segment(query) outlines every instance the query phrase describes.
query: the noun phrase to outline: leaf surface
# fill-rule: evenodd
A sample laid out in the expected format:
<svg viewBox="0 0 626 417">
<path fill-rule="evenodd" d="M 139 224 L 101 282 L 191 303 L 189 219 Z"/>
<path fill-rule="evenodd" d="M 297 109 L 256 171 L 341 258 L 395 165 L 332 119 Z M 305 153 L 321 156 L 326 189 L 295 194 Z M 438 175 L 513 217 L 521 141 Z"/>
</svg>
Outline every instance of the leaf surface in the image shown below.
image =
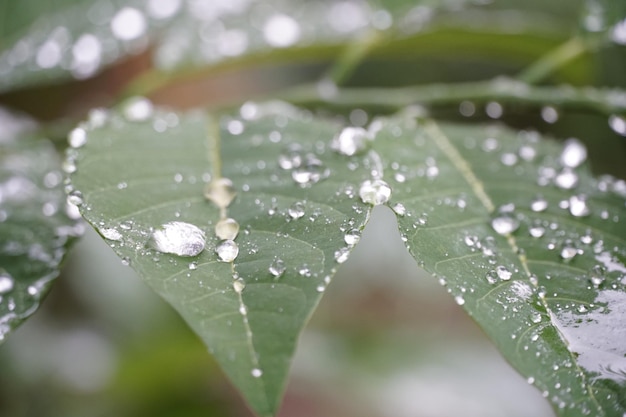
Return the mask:
<svg viewBox="0 0 626 417">
<path fill-rule="evenodd" d="M 593 179 L 585 165 L 585 150 L 579 142 L 568 142 L 567 149 L 532 132 L 515 132 L 503 127 L 441 124 L 411 114 L 411 109 L 397 116 L 372 121 L 368 131 L 377 137 L 354 157 L 329 150 L 329 141 L 341 131 L 339 125 L 279 103 L 258 106 L 247 102 L 238 114 L 222 118 L 221 151 L 217 153 L 213 122 L 200 114 L 179 116 L 158 112 L 146 122 L 129 122 L 114 114 L 102 127 L 89 127 L 89 142 L 76 158 L 78 170 L 71 180 L 84 197 L 83 214 L 106 238 L 112 229 L 120 235 L 109 243 L 148 283 L 181 313 L 204 341 L 255 410 L 263 416 L 276 412 L 297 337 L 314 309 L 346 246 L 346 232 L 362 229 L 371 207 L 358 198 L 365 181 L 381 178 L 393 189 L 388 205 L 396 212 L 403 239 L 420 266 L 435 275 L 462 307 L 479 323 L 509 362 L 545 395 L 561 416 L 622 416 L 625 409 L 624 322 L 626 293 L 624 206 L 626 187 L 623 181 L 608 177 Z M 240 223 L 242 229 L 236 240 L 240 253 L 233 263 L 219 262 L 214 250 L 219 243 L 213 232 L 221 211 L 201 195 L 211 173 L 220 172 L 232 180 L 238 194 L 226 213 Z M 173 221 L 192 223 L 207 233 L 206 249 L 199 256 L 187 259 L 149 249 L 150 234 L 162 224 Z M 304 188 L 294 182 L 299 170 L 279 168 L 290 148 L 292 157 L 316 156 L 328 170 L 328 177 Z M 278 258 L 287 266 L 284 275 L 276 279 L 269 270 Z M 291 215 L 301 202 L 305 215 Z"/>
<path fill-rule="evenodd" d="M 369 163 L 367 158 L 355 157 L 350 168 L 343 157 L 328 150 L 326 144 L 338 129 L 336 124 L 317 120 L 283 103 L 258 107 L 249 104 L 245 113 L 254 121 L 223 118 L 219 147 L 215 122 L 202 113 L 183 115 L 158 111 L 149 120 L 130 122 L 113 113 L 100 128 L 89 122 L 85 124 L 89 139 L 73 161 L 79 170 L 72 176 L 73 187 L 83 195 L 82 213 L 125 261 L 131 265 L 148 284 L 177 310 L 207 345 L 226 373 L 259 415 L 272 415 L 277 411 L 297 338 L 338 266 L 337 255 L 347 256 L 346 231 L 362 229 L 369 212 L 367 206 L 357 200 L 351 178 L 368 173 L 363 167 Z M 182 222 L 193 225 L 206 234 L 205 249 L 196 256 L 186 257 L 157 251 L 150 246 L 152 232 L 168 222 Z M 241 228 L 235 241 L 240 251 L 234 262 L 221 262 L 215 251 L 222 241 L 216 237 L 215 226 L 223 214 L 236 220 Z M 220 175 L 233 181 L 238 195 L 224 213 L 203 195 L 206 184 Z M 300 184 L 293 177 L 306 174 L 306 161 L 320 177 L 318 182 Z M 279 168 L 279 158 L 285 168 L 288 163 L 301 165 L 301 169 Z"/>
<path fill-rule="evenodd" d="M 83 225 L 74 219 L 70 218 L 66 212 L 66 197 L 63 187 L 63 176 L 59 159 L 52 144 L 27 131 L 35 127 L 32 123 L 0 109 L 0 117 L 3 123 L 3 131 L 0 135 L 0 343 L 14 329 L 35 312 L 48 291 L 53 280 L 59 275 L 61 263 L 75 237 L 81 234 Z"/>
</svg>

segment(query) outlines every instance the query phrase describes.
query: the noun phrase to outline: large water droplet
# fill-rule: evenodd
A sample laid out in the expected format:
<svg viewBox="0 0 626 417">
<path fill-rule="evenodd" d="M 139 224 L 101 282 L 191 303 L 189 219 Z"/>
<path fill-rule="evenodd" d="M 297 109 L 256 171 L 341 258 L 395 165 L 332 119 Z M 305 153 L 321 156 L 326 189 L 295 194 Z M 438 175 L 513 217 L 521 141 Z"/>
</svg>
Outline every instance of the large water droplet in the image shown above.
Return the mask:
<svg viewBox="0 0 626 417">
<path fill-rule="evenodd" d="M 586 197 L 583 195 L 575 195 L 569 198 L 569 210 L 572 215 L 576 217 L 581 217 L 589 215 L 590 211 L 586 201 Z"/>
<path fill-rule="evenodd" d="M 364 129 L 360 127 L 345 127 L 340 133 L 335 136 L 331 142 L 331 149 L 343 155 L 352 156 L 361 151 L 365 148 L 369 133 Z"/>
<path fill-rule="evenodd" d="M 279 48 L 287 47 L 292 45 L 300 39 L 301 31 L 300 27 L 297 21 L 291 17 L 283 14 L 275 14 L 267 20 L 263 27 L 263 36 L 269 45 Z"/>
<path fill-rule="evenodd" d="M 149 243 L 149 245 L 158 251 L 164 253 L 168 253 L 187 257 L 199 255 L 204 249 L 206 240 L 205 233 L 195 225 L 183 222 L 168 222 L 161 226 L 152 233 Z"/>
<path fill-rule="evenodd" d="M 305 207 L 303 202 L 296 202 L 290 206 L 288 210 L 288 213 L 290 217 L 294 219 L 298 219 L 304 216 L 305 212 Z"/>
<path fill-rule="evenodd" d="M 519 227 L 519 221 L 514 218 L 509 216 L 503 215 L 504 216 L 499 216 L 493 219 L 491 223 L 492 227 L 498 234 L 502 235 L 506 235 L 515 232 Z"/>
<path fill-rule="evenodd" d="M 500 279 L 505 281 L 509 280 L 512 276 L 512 272 L 508 270 L 505 266 L 499 265 L 496 269 L 496 273 Z"/>
<path fill-rule="evenodd" d="M 578 175 L 571 169 L 565 168 L 555 177 L 554 182 L 559 188 L 568 190 L 574 188 L 578 183 Z"/>
<path fill-rule="evenodd" d="M 286 267 L 283 260 L 277 258 L 273 260 L 268 269 L 270 273 L 271 274 L 275 277 L 278 278 L 282 276 L 286 270 Z"/>
<path fill-rule="evenodd" d="M 215 252 L 216 252 L 220 260 L 224 262 L 230 262 L 234 261 L 237 257 L 239 252 L 239 248 L 236 242 L 232 240 L 224 240 L 215 248 Z"/>
<path fill-rule="evenodd" d="M 578 254 L 578 250 L 575 248 L 571 246 L 566 246 L 564 247 L 563 247 L 560 254 L 561 258 L 567 261 L 571 260 L 572 259 Z"/>
<path fill-rule="evenodd" d="M 237 221 L 231 218 L 224 218 L 219 221 L 215 226 L 215 231 L 216 235 L 219 239 L 226 240 L 233 240 L 237 237 L 240 227 Z"/>
<path fill-rule="evenodd" d="M 147 22 L 142 12 L 134 8 L 128 7 L 122 7 L 115 15 L 111 21 L 111 30 L 114 36 L 120 40 L 127 41 L 133 40 L 143 35 L 147 28 Z"/>
<path fill-rule="evenodd" d="M 224 208 L 228 207 L 235 197 L 236 193 L 231 180 L 227 178 L 219 178 L 210 182 L 206 187 L 204 192 L 205 198 L 211 201 L 220 208 Z"/>
<path fill-rule="evenodd" d="M 379 179 L 374 180 L 367 180 L 362 183 L 359 190 L 359 195 L 362 201 L 367 204 L 378 205 L 386 203 L 390 199 L 392 191 L 390 186 L 384 181 Z"/>
<path fill-rule="evenodd" d="M 571 138 L 565 141 L 563 150 L 560 157 L 560 160 L 563 166 L 571 168 L 575 168 L 582 164 L 586 160 L 587 156 L 587 151 L 585 146 L 579 139 Z"/>
<path fill-rule="evenodd" d="M 98 229 L 100 234 L 106 239 L 110 240 L 117 241 L 121 240 L 123 237 L 122 235 L 117 229 L 113 228 L 101 228 L 99 229 Z"/>
<path fill-rule="evenodd" d="M 14 283 L 14 278 L 5 270 L 4 269 L 0 269 L 0 295 L 5 294 L 13 290 L 15 282 Z"/>
</svg>

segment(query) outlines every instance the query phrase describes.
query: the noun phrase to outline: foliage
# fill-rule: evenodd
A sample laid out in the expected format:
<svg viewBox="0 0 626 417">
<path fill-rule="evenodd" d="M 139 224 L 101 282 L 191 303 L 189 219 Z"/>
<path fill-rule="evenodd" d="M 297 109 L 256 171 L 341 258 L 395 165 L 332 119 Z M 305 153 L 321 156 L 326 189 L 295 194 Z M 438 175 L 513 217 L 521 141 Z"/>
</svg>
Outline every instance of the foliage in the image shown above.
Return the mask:
<svg viewBox="0 0 626 417">
<path fill-rule="evenodd" d="M 560 416 L 622 416 L 626 409 L 626 335 L 620 323 L 626 313 L 625 181 L 607 175 L 593 177 L 587 160 L 594 148 L 572 137 L 562 144 L 525 126 L 552 124 L 569 113 L 600 116 L 612 128 L 603 136 L 626 136 L 626 83 L 621 72 L 613 83 L 591 85 L 593 70 L 609 54 L 605 78 L 611 80 L 611 66 L 624 62 L 626 15 L 618 2 L 589 2 L 581 7 L 581 29 L 562 7 L 536 3 L 426 2 L 249 1 L 229 2 L 136 1 L 126 2 L 72 1 L 45 17 L 35 2 L 2 3 L 1 8 L 16 12 L 16 21 L 2 26 L 0 92 L 95 75 L 125 57 L 150 52 L 154 68 L 131 80 L 112 110 L 94 109 L 69 132 L 64 169 L 69 178 L 65 188 L 70 211 L 77 208 L 115 252 L 176 310 L 200 338 L 255 412 L 266 417 L 278 411 L 298 338 L 340 266 L 355 247 L 375 205 L 386 205 L 394 211 L 403 241 L 420 266 L 437 278 L 457 302 L 484 330 L 510 364 L 542 392 Z M 3 236 L 4 267 L 17 281 L 0 289 L 0 324 L 16 325 L 35 309 L 79 227 L 64 213 L 58 165 L 50 146 L 21 138 L 2 149 L 7 175 L 0 192 L 5 228 L 19 230 Z M 195 110 L 170 110 L 147 99 L 178 85 L 199 85 L 229 71 L 256 70 L 271 63 L 278 74 L 264 86 L 249 88 L 256 93 L 297 82 L 297 86 L 267 93 L 258 101 L 228 96 L 216 105 L 200 95 L 189 98 Z M 543 122 L 520 122 L 510 115 L 540 108 Z M 486 116 L 474 124 L 471 119 L 483 104 Z M 36 223 L 41 235 L 23 231 Z M 307 60 L 303 72 L 289 69 Z M 14 193 L 18 177 L 23 194 Z M 510 7 L 518 8 L 511 24 Z"/>
</svg>

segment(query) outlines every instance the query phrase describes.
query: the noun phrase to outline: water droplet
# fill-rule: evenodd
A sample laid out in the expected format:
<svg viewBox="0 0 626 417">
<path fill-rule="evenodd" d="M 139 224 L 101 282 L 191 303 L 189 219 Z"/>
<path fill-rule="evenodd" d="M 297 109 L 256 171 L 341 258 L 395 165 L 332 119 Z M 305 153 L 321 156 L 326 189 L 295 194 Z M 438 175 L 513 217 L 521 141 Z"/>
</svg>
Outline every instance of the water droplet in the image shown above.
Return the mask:
<svg viewBox="0 0 626 417">
<path fill-rule="evenodd" d="M 485 111 L 488 116 L 493 119 L 497 119 L 501 117 L 503 114 L 503 109 L 502 105 L 497 102 L 489 102 L 485 107 Z"/>
<path fill-rule="evenodd" d="M 571 246 L 566 246 L 564 247 L 563 247 L 560 254 L 561 258 L 567 261 L 571 260 L 573 258 L 578 254 L 578 250 L 575 248 Z"/>
<path fill-rule="evenodd" d="M 329 169 L 325 167 L 321 160 L 319 160 L 314 154 L 307 154 L 302 164 L 297 168 L 292 171 L 292 177 L 295 182 L 301 185 L 309 185 L 314 184 L 323 179 L 327 178 L 330 173 Z"/>
<path fill-rule="evenodd" d="M 533 323 L 537 323 L 541 322 L 542 318 L 540 314 L 538 313 L 533 313 L 531 316 L 531 320 Z"/>
<path fill-rule="evenodd" d="M 251 371 L 251 375 L 255 378 L 258 378 L 262 376 L 263 375 L 263 371 L 261 369 L 257 368 L 253 368 Z"/>
<path fill-rule="evenodd" d="M 573 170 L 566 168 L 561 171 L 555 178 L 554 181 L 557 186 L 562 189 L 566 189 L 568 190 L 574 188 L 578 183 L 578 176 Z"/>
<path fill-rule="evenodd" d="M 462 295 L 458 295 L 454 297 L 455 302 L 460 306 L 464 305 L 465 304 L 465 300 L 463 296 Z"/>
<path fill-rule="evenodd" d="M 304 216 L 305 212 L 305 207 L 303 202 L 296 202 L 290 206 L 288 210 L 288 212 L 289 216 L 293 219 L 298 219 Z"/>
<path fill-rule="evenodd" d="M 286 267 L 283 260 L 276 258 L 275 258 L 270 265 L 268 270 L 274 277 L 278 278 L 282 276 L 286 270 Z"/>
<path fill-rule="evenodd" d="M 300 39 L 301 33 L 300 27 L 297 21 L 291 17 L 283 14 L 275 14 L 267 20 L 263 27 L 263 36 L 269 45 L 274 47 L 281 48 L 288 47 L 296 43 Z"/>
<path fill-rule="evenodd" d="M 291 144 L 285 152 L 280 154 L 278 158 L 278 164 L 281 168 L 286 170 L 298 168 L 302 163 L 302 157 L 301 152 L 302 150 L 300 146 L 296 144 Z"/>
<path fill-rule="evenodd" d="M 535 212 L 542 212 L 546 210 L 548 206 L 548 201 L 544 198 L 540 196 L 537 196 L 531 203 L 531 210 Z"/>
<path fill-rule="evenodd" d="M 529 230 L 530 235 L 535 238 L 539 238 L 543 236 L 545 233 L 545 228 L 544 228 L 540 226 L 533 226 L 535 227 L 531 227 Z"/>
<path fill-rule="evenodd" d="M 68 135 L 68 142 L 71 147 L 76 148 L 82 147 L 86 144 L 87 140 L 87 133 L 85 129 L 79 127 L 72 130 Z"/>
<path fill-rule="evenodd" d="M 493 284 L 497 283 L 498 281 L 498 276 L 496 272 L 497 271 L 490 270 L 486 275 L 486 279 L 488 283 Z"/>
<path fill-rule="evenodd" d="M 335 251 L 334 255 L 336 262 L 340 264 L 345 262 L 348 258 L 349 256 L 350 248 L 346 247 L 345 247 Z"/>
<path fill-rule="evenodd" d="M 344 236 L 344 240 L 347 245 L 352 246 L 356 245 L 359 241 L 361 236 L 361 232 L 357 229 L 350 229 Z"/>
<path fill-rule="evenodd" d="M 111 21 L 111 31 L 115 37 L 123 41 L 129 41 L 138 38 L 144 34 L 147 28 L 147 23 L 143 13 L 134 8 L 128 7 L 122 7 L 115 15 Z"/>
<path fill-rule="evenodd" d="M 404 205 L 400 203 L 396 203 L 392 208 L 392 209 L 396 214 L 400 216 L 404 216 L 406 213 L 406 209 Z"/>
<path fill-rule="evenodd" d="M 169 222 L 162 225 L 152 233 L 149 243 L 149 245 L 158 251 L 164 253 L 168 253 L 187 257 L 199 255 L 204 249 L 206 240 L 205 233 L 195 225 L 183 222 Z"/>
<path fill-rule="evenodd" d="M 343 155 L 352 156 L 366 148 L 366 142 L 369 137 L 369 133 L 364 129 L 360 127 L 345 127 L 342 131 L 333 138 L 330 145 L 333 150 Z"/>
<path fill-rule="evenodd" d="M 496 273 L 501 280 L 505 281 L 509 280 L 512 276 L 512 272 L 508 270 L 505 266 L 500 265 L 496 267 Z"/>
<path fill-rule="evenodd" d="M 101 228 L 100 227 L 99 232 L 104 238 L 109 240 L 118 241 L 122 239 L 123 237 L 122 235 L 117 229 L 113 228 Z"/>
<path fill-rule="evenodd" d="M 216 252 L 220 260 L 224 262 L 231 262 L 235 260 L 239 252 L 239 248 L 237 244 L 232 240 L 224 240 L 215 248 L 215 252 Z"/>
<path fill-rule="evenodd" d="M 557 122 L 559 118 L 559 114 L 555 107 L 550 106 L 546 106 L 541 109 L 541 116 L 545 122 L 552 124 Z"/>
<path fill-rule="evenodd" d="M 142 97 L 134 97 L 129 99 L 128 99 L 124 105 L 123 110 L 124 117 L 129 121 L 134 122 L 138 122 L 148 120 L 153 114 L 153 105 L 149 99 Z"/>
<path fill-rule="evenodd" d="M 219 221 L 215 226 L 215 232 L 217 237 L 222 240 L 234 240 L 237 236 L 239 232 L 240 227 L 237 221 L 231 218 L 224 218 Z"/>
<path fill-rule="evenodd" d="M 233 288 L 236 293 L 241 294 L 245 288 L 245 281 L 242 279 L 240 278 L 234 281 L 233 282 Z"/>
<path fill-rule="evenodd" d="M 615 115 L 611 115 L 609 118 L 609 125 L 614 132 L 622 136 L 626 136 L 626 118 Z M 626 27 L 626 19 L 623 23 L 622 21 L 624 27 Z"/>
<path fill-rule="evenodd" d="M 195 261 L 189 263 L 188 268 L 190 270 L 197 270 L 198 266 L 198 263 Z"/>
<path fill-rule="evenodd" d="M 359 195 L 362 201 L 367 204 L 378 205 L 386 203 L 389 199 L 392 191 L 390 186 L 384 181 L 379 179 L 374 180 L 367 180 L 362 183 L 359 190 Z"/>
<path fill-rule="evenodd" d="M 231 180 L 227 178 L 219 178 L 210 182 L 206 187 L 204 192 L 205 198 L 213 202 L 217 207 L 222 208 L 228 207 L 235 197 L 236 193 Z"/>
<path fill-rule="evenodd" d="M 560 156 L 560 160 L 563 166 L 570 168 L 575 168 L 582 164 L 586 160 L 587 156 L 587 151 L 585 146 L 579 139 L 571 138 L 565 141 L 563 150 Z"/>
<path fill-rule="evenodd" d="M 14 283 L 14 278 L 5 270 L 4 269 L 0 269 L 0 295 L 5 294 L 13 290 L 15 282 Z"/>
<path fill-rule="evenodd" d="M 515 232 L 519 227 L 519 222 L 515 218 L 508 216 L 500 216 L 493 219 L 491 223 L 492 227 L 498 234 L 502 235 L 506 235 Z"/>
<path fill-rule="evenodd" d="M 586 202 L 586 196 L 582 195 L 575 195 L 569 198 L 569 210 L 572 215 L 576 217 L 581 217 L 586 216 L 590 214 L 590 210 Z"/>
<path fill-rule="evenodd" d="M 535 378 L 533 377 L 528 377 L 527 379 L 527 383 L 531 385 L 534 384 L 535 380 Z"/>
</svg>

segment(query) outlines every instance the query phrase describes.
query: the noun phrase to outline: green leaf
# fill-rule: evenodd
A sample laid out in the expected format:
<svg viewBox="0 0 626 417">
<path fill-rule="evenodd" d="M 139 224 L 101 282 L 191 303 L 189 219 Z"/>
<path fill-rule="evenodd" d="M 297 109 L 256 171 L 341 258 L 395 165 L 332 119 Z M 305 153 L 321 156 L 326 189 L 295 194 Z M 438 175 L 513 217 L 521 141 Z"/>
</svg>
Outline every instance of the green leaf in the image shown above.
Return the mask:
<svg viewBox="0 0 626 417">
<path fill-rule="evenodd" d="M 47 140 L 35 138 L 33 134 L 22 132 L 34 129 L 34 124 L 0 109 L 3 131 L 0 136 L 0 342 L 6 339 L 7 334 L 35 312 L 48 291 L 52 282 L 59 274 L 60 265 L 72 242 L 83 231 L 83 225 L 68 217 L 66 213 L 66 200 L 60 163 L 54 148 Z"/>
<path fill-rule="evenodd" d="M 350 247 L 343 236 L 349 231 L 358 234 L 368 215 L 368 207 L 355 198 L 354 178 L 368 175 L 365 167 L 371 163 L 368 158 L 355 157 L 349 167 L 343 157 L 326 149 L 327 142 L 338 130 L 337 124 L 312 119 L 311 115 L 279 103 L 260 107 L 250 104 L 242 110 L 245 117 L 255 120 L 223 119 L 221 144 L 214 121 L 200 112 L 182 116 L 159 111 L 144 121 L 129 121 L 117 114 L 109 114 L 106 119 L 94 117 L 79 128 L 88 131 L 89 142 L 69 161 L 79 169 L 72 176 L 73 194 L 82 196 L 81 212 L 124 260 L 158 293 L 177 310 L 207 345 L 226 373 L 259 415 L 273 415 L 277 410 L 298 336 L 313 311 L 339 263 L 345 260 Z M 207 235 L 204 250 L 196 256 L 184 257 L 156 250 L 153 233 L 169 222 L 170 231 L 181 225 L 182 221 L 195 239 L 181 238 L 182 243 L 195 243 L 183 249 L 194 253 L 203 248 L 200 230 Z M 239 252 L 234 262 L 220 262 L 215 250 L 221 243 L 215 232 L 216 224 L 224 215 L 234 219 L 241 227 L 235 240 Z M 238 194 L 225 212 L 203 196 L 207 181 L 230 178 Z M 283 168 L 302 157 L 301 170 L 279 168 L 280 157 Z M 126 117 L 137 120 L 136 102 L 125 110 Z M 301 184 L 305 179 L 319 174 L 318 182 Z M 161 248 L 174 241 L 163 238 Z"/>
<path fill-rule="evenodd" d="M 423 268 L 435 275 L 451 294 L 486 332 L 509 362 L 545 395 L 561 416 L 622 416 L 626 410 L 626 334 L 622 324 L 626 317 L 626 225 L 622 220 L 625 215 L 626 183 L 609 177 L 594 180 L 585 166 L 573 167 L 584 160 L 584 146 L 578 142 L 569 142 L 565 151 L 556 143 L 542 139 L 536 132 L 515 132 L 499 126 L 487 127 L 443 124 L 406 117 L 385 121 L 377 135 L 376 148 L 385 163 L 385 176 L 394 189 L 390 205 L 403 204 L 407 214 L 398 217 L 399 226 L 411 253 Z"/>
<path fill-rule="evenodd" d="M 515 132 L 500 126 L 443 125 L 416 117 L 411 109 L 396 117 L 373 120 L 368 131 L 377 137 L 354 157 L 331 151 L 328 143 L 341 131 L 338 125 L 279 103 L 258 106 L 247 102 L 238 115 L 222 118 L 222 142 L 216 141 L 214 121 L 201 114 L 178 115 L 158 111 L 139 123 L 115 114 L 84 124 L 90 140 L 72 161 L 79 166 L 71 181 L 83 197 L 82 212 L 127 262 L 182 315 L 203 340 L 254 409 L 261 415 L 275 414 L 297 338 L 336 268 L 353 228 L 358 235 L 371 209 L 361 199 L 385 201 L 384 186 L 365 195 L 364 182 L 381 176 L 393 189 L 388 205 L 396 212 L 403 239 L 422 268 L 434 274 L 463 308 L 481 325 L 509 362 L 545 395 L 561 416 L 622 416 L 626 409 L 624 365 L 626 338 L 623 327 L 626 279 L 625 210 L 626 184 L 610 177 L 592 178 L 584 164 L 584 147 L 572 140 L 565 149 L 533 132 Z M 171 221 L 192 223 L 208 235 L 205 250 L 197 256 L 188 258 L 155 252 L 152 232 Z M 242 226 L 236 241 L 240 252 L 233 263 L 219 261 L 214 249 L 220 244 L 212 229 L 223 214 L 233 218 Z M 294 169 L 281 169 L 307 153 L 315 154 L 329 170 L 328 177 L 306 187 L 294 183 Z M 225 214 L 202 194 L 211 172 L 232 179 L 238 195 Z M 287 271 L 277 279 L 268 271 L 277 259 L 283 261 Z M 291 146 L 292 158 L 282 159 Z M 136 120 L 137 112 L 124 112 Z"/>
</svg>

